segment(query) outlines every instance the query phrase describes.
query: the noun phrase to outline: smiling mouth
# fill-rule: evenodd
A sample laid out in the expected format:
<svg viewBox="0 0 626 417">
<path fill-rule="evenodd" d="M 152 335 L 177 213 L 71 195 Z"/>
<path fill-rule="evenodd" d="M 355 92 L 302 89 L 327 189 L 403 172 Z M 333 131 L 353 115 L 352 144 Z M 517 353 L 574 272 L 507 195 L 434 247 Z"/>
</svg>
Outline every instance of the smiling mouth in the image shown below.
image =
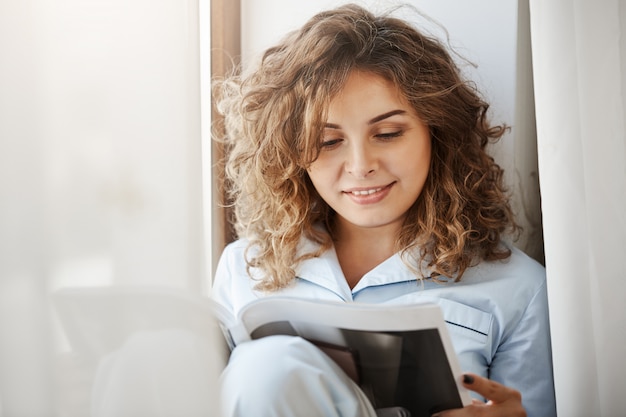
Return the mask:
<svg viewBox="0 0 626 417">
<path fill-rule="evenodd" d="M 349 193 L 356 196 L 363 196 L 373 194 L 382 190 L 385 187 L 380 187 L 378 188 L 366 190 L 358 190 L 350 191 Z"/>
<path fill-rule="evenodd" d="M 377 193 L 390 187 L 394 184 L 392 183 L 385 186 L 367 189 L 360 189 L 350 190 L 344 191 L 344 193 L 355 196 L 359 197 L 372 195 Z"/>
</svg>

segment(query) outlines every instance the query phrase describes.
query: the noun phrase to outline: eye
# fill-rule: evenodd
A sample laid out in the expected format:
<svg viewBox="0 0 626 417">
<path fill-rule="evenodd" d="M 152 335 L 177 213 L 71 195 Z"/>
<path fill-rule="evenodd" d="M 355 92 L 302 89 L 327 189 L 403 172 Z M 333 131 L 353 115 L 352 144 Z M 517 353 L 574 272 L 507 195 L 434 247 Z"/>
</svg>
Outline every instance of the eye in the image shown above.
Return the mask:
<svg viewBox="0 0 626 417">
<path fill-rule="evenodd" d="M 397 130 L 399 131 L 387 132 L 379 133 L 375 135 L 376 138 L 384 140 L 387 140 L 399 137 L 403 135 L 404 131 L 402 130 Z"/>
<path fill-rule="evenodd" d="M 338 138 L 335 138 L 331 139 L 324 139 L 321 144 L 321 148 L 324 149 L 332 149 L 338 146 L 343 140 L 344 139 Z"/>
</svg>

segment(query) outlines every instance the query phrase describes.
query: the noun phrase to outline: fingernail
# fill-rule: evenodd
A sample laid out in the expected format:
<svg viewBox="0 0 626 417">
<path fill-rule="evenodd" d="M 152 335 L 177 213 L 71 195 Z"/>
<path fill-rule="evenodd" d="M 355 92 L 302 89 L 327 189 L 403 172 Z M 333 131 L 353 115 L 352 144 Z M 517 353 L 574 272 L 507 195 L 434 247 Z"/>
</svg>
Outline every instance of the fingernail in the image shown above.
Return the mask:
<svg viewBox="0 0 626 417">
<path fill-rule="evenodd" d="M 463 377 L 463 383 L 468 384 L 472 384 L 474 381 L 474 377 L 470 375 L 466 374 L 464 374 Z"/>
</svg>

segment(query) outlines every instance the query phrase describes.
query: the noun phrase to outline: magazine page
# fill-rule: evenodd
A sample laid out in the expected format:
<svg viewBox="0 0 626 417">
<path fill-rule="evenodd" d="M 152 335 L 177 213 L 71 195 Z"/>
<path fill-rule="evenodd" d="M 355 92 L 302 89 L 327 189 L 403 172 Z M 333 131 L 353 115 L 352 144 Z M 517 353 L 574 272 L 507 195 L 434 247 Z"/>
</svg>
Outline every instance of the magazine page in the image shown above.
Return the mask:
<svg viewBox="0 0 626 417">
<path fill-rule="evenodd" d="M 412 412 L 412 416 L 429 416 L 438 411 L 460 407 L 471 402 L 468 392 L 459 383 L 460 371 L 439 306 L 431 304 L 392 307 L 375 305 L 332 303 L 276 297 L 256 301 L 243 310 L 240 318 L 253 339 L 273 334 L 299 335 L 319 346 L 345 370 L 361 387 L 375 407 L 403 406 Z"/>
</svg>

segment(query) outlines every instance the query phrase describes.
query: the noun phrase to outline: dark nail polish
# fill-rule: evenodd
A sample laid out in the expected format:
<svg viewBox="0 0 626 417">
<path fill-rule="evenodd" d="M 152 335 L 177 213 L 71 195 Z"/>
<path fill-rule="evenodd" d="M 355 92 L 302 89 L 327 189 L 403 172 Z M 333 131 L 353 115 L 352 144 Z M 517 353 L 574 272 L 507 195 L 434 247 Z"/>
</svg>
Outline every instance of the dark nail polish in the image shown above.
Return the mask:
<svg viewBox="0 0 626 417">
<path fill-rule="evenodd" d="M 463 376 L 463 382 L 466 384 L 471 384 L 475 381 L 474 380 L 473 376 L 465 374 Z"/>
</svg>

